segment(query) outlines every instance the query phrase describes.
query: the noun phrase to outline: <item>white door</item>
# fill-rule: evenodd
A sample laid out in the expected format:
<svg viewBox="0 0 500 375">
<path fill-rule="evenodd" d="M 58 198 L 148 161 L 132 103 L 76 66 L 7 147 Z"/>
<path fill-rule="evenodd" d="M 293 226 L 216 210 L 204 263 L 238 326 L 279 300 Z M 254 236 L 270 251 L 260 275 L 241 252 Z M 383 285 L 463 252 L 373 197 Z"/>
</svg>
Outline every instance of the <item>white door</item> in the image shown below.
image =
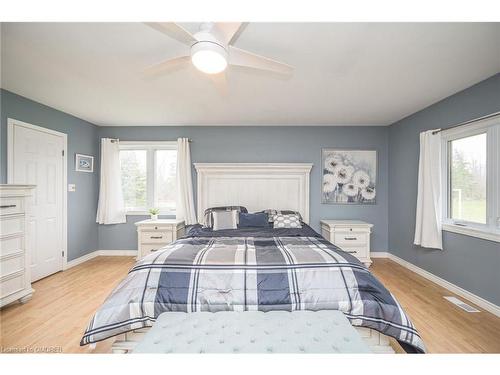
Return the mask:
<svg viewBox="0 0 500 375">
<path fill-rule="evenodd" d="M 63 264 L 63 164 L 64 135 L 37 127 L 25 125 L 14 122 L 12 128 L 12 150 L 8 155 L 13 159 L 8 163 L 12 169 L 9 173 L 9 183 L 26 184 L 32 184 L 36 186 L 32 199 L 31 211 L 28 216 L 28 241 L 31 260 L 31 276 L 32 282 L 62 270 Z"/>
</svg>

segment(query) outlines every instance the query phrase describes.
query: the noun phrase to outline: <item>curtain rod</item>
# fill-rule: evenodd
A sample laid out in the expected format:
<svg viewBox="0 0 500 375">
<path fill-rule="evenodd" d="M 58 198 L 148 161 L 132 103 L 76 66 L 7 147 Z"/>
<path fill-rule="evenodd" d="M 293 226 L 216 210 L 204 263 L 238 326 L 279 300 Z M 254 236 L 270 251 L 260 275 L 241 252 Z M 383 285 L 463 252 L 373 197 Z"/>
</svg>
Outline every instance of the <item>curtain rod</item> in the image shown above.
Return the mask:
<svg viewBox="0 0 500 375">
<path fill-rule="evenodd" d="M 114 143 L 120 140 L 118 139 L 111 139 L 111 142 Z M 190 139 L 188 139 L 188 142 L 190 143 L 194 142 Z M 146 142 L 156 142 L 154 141 L 143 141 Z M 174 141 L 170 141 L 168 142 L 172 142 Z M 161 140 L 160 142 L 162 142 Z"/>
<path fill-rule="evenodd" d="M 498 112 L 492 113 L 484 116 L 469 120 L 465 121 L 447 128 L 441 129 L 436 130 L 432 132 L 433 135 L 438 133 L 444 131 L 455 128 L 457 127 L 466 125 L 470 123 L 478 121 L 483 120 L 500 115 L 500 111 Z"/>
</svg>

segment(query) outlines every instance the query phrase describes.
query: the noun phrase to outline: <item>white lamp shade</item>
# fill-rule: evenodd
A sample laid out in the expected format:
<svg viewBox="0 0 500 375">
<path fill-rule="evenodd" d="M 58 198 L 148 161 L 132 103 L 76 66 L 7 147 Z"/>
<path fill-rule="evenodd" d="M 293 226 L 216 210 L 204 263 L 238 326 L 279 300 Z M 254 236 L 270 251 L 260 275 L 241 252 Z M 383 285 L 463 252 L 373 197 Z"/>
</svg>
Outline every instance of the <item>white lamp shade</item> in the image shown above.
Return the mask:
<svg viewBox="0 0 500 375">
<path fill-rule="evenodd" d="M 225 70 L 227 66 L 227 51 L 223 47 L 216 43 L 210 42 L 198 42 L 191 47 L 191 59 L 194 66 L 201 71 L 208 74 L 216 74 Z"/>
</svg>

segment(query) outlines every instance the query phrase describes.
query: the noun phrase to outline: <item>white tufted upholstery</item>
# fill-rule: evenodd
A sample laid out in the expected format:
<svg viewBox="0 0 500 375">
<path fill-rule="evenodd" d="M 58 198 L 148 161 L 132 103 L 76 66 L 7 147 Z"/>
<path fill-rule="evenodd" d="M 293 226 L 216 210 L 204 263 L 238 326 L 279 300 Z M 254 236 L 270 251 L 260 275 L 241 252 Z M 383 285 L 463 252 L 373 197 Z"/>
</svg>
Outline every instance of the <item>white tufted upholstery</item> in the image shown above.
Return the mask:
<svg viewBox="0 0 500 375">
<path fill-rule="evenodd" d="M 369 349 L 341 311 L 300 311 L 288 312 L 282 311 L 260 312 L 256 311 L 240 312 L 227 311 L 214 313 L 206 312 L 185 313 L 181 312 L 168 312 L 161 314 L 154 325 L 134 349 L 134 353 L 324 353 L 370 353 Z"/>
</svg>

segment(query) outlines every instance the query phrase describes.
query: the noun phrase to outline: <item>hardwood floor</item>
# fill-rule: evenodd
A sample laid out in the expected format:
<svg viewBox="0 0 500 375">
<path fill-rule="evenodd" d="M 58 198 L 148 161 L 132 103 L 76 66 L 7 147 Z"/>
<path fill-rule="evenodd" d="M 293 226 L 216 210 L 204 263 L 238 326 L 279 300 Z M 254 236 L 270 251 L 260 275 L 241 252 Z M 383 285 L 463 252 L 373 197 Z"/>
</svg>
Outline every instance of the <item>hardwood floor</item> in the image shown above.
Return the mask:
<svg viewBox="0 0 500 375">
<path fill-rule="evenodd" d="M 63 272 L 58 273 L 38 281 L 33 284 L 34 291 L 33 298 L 24 305 L 18 304 L 12 305 L 0 311 L 0 317 L 1 345 L 4 352 L 11 347 L 22 349 L 26 347 L 39 348 L 50 347 L 56 350 L 60 349 L 63 353 L 90 353 L 89 347 L 80 347 L 79 342 L 90 318 L 111 291 L 125 276 L 134 263 L 134 257 L 118 257 L 98 257 Z M 97 344 L 95 352 L 105 353 L 110 351 L 111 344 L 110 339 Z"/>
<path fill-rule="evenodd" d="M 32 300 L 24 305 L 17 304 L 7 307 L 0 311 L 0 345 L 3 352 L 12 351 L 12 347 L 22 351 L 40 350 L 38 348 L 67 353 L 90 353 L 89 347 L 79 347 L 79 341 L 90 317 L 110 292 L 127 273 L 128 269 L 134 264 L 134 257 L 98 257 L 66 271 L 48 277 L 33 284 L 35 292 Z M 445 300 L 442 296 L 453 294 L 388 259 L 374 259 L 371 270 L 398 299 L 419 331 L 430 353 L 500 353 L 500 319 L 487 312 L 467 313 Z M 109 339 L 96 345 L 94 352 L 101 353 L 109 352 L 111 343 Z"/>
<path fill-rule="evenodd" d="M 411 271 L 388 259 L 375 259 L 370 270 L 396 297 L 420 333 L 429 353 L 500 353 L 500 318 L 490 313 L 485 311 L 466 300 L 433 283 Z M 443 298 L 443 296 L 455 296 L 482 311 L 478 313 L 467 313 Z"/>
</svg>

